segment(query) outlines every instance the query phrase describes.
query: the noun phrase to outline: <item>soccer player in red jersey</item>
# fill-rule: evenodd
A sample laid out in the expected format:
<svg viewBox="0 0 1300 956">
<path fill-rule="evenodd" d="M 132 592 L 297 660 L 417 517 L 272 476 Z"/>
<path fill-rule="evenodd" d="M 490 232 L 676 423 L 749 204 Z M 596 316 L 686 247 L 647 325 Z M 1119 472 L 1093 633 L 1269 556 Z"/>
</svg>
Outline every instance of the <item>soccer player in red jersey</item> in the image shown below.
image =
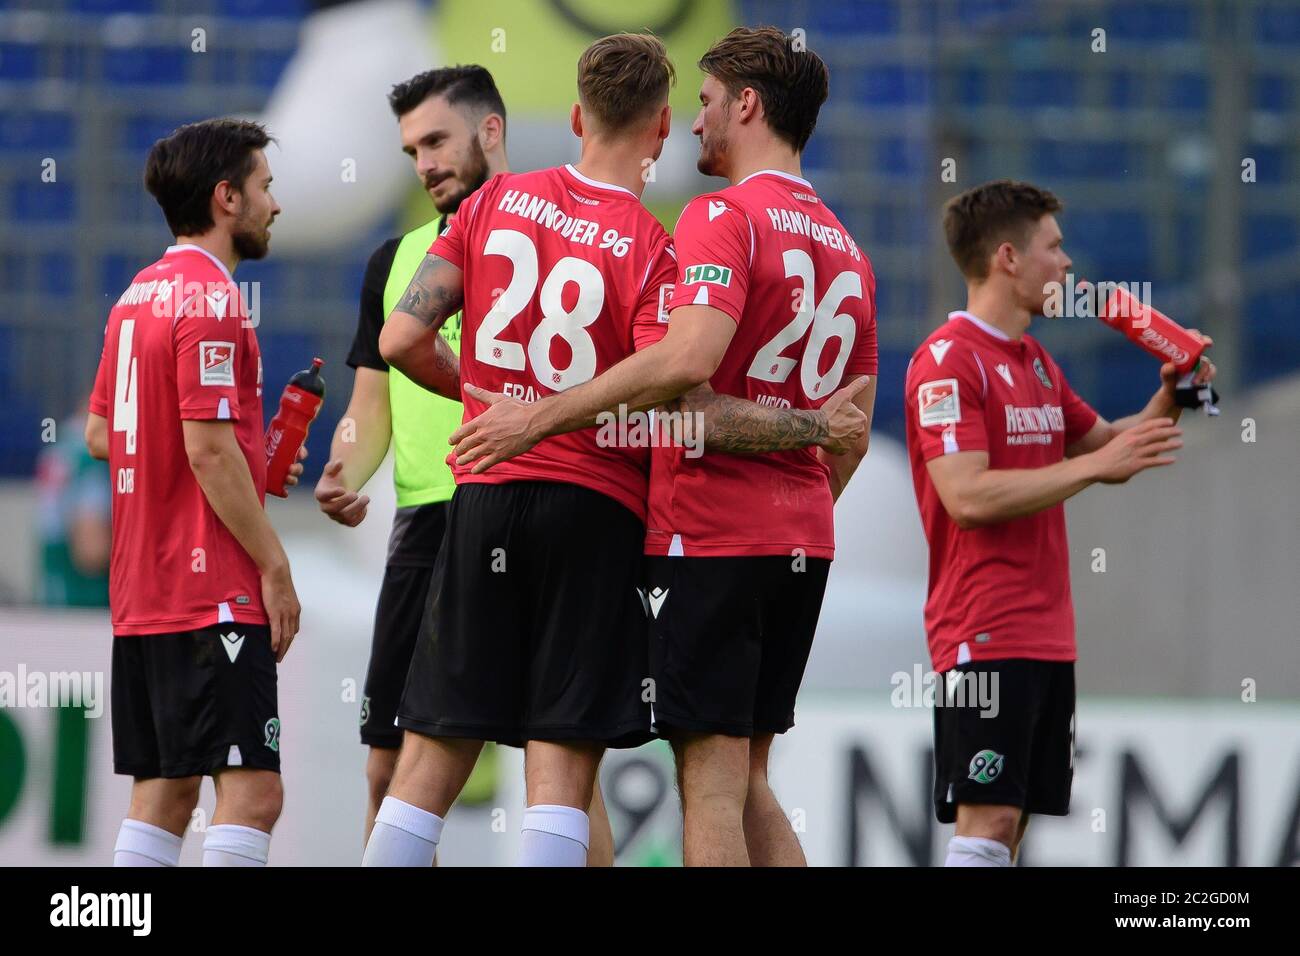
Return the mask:
<svg viewBox="0 0 1300 956">
<path fill-rule="evenodd" d="M 1055 361 L 1026 331 L 1070 266 L 1055 214 L 1063 207 L 1055 195 L 1026 183 L 996 181 L 977 187 L 948 202 L 943 223 L 951 254 L 967 280 L 967 305 L 921 343 L 911 361 L 906 380 L 906 434 L 916 494 L 930 550 L 930 581 L 924 619 L 934 670 L 945 674 L 945 697 L 935 711 L 935 811 L 940 822 L 957 824 L 946 858 L 949 866 L 1008 866 L 1014 858 L 1031 813 L 1065 815 L 1068 807 L 1073 767 L 1076 646 L 1063 501 L 1095 483 L 1121 484 L 1143 470 L 1171 464 L 1181 443 L 1175 392 L 1177 373 L 1172 363 L 1161 367 L 1162 384 L 1142 411 L 1112 423 L 1102 418 L 1073 391 Z M 1197 384 L 1212 380 L 1215 369 L 1207 359 L 1197 373 Z"/>
<path fill-rule="evenodd" d="M 601 446 L 594 430 L 549 441 L 487 476 L 458 467 L 426 618 L 398 713 L 398 725 L 406 731 L 394 776 L 367 845 L 364 865 L 429 865 L 447 812 L 464 784 L 485 739 L 526 746 L 527 807 L 522 823 L 521 862 L 526 865 L 585 865 L 591 828 L 586 814 L 604 747 L 634 745 L 649 739 L 649 710 L 640 685 L 646 674 L 645 617 L 637 592 L 647 477 L 645 449 Z M 662 44 L 651 36 L 618 35 L 593 43 L 579 62 L 580 105 L 572 122 L 584 145 L 579 163 L 528 173 L 498 174 L 463 202 L 384 326 L 379 345 L 386 361 L 450 398 L 460 396 L 460 379 L 485 391 L 531 398 L 586 381 L 630 352 L 636 340 L 659 323 L 662 300 L 675 272 L 668 235 L 641 203 L 643 157 L 657 158 L 669 129 L 668 91 L 673 73 Z M 463 304 L 459 373 L 436 331 Z M 486 406 L 466 389 L 466 415 L 473 416 Z"/>
<path fill-rule="evenodd" d="M 594 381 L 528 407 L 503 401 L 453 435 L 460 461 L 495 472 L 533 441 L 586 425 L 603 409 L 651 407 L 687 395 L 679 405 L 704 412 L 711 447 L 751 454 L 709 454 L 693 459 L 681 448 L 657 448 L 653 457 L 646 539 L 655 722 L 674 744 L 683 800 L 685 858 L 688 865 L 802 865 L 803 851 L 766 778 L 773 736 L 792 727 L 795 700 L 811 647 L 834 548 L 833 505 L 866 452 L 877 365 L 873 275 L 869 261 L 801 173 L 800 157 L 829 89 L 824 61 L 774 28 L 740 29 L 715 43 L 701 60 L 700 170 L 729 179 L 732 186 L 694 199 L 683 212 L 673 236 L 678 265 L 668 326 L 656 329 L 655 342 Z M 839 449 L 822 448 L 827 412 L 841 402 L 856 410 L 864 425 L 858 439 Z M 742 398 L 768 406 L 768 421 L 736 420 L 715 408 L 720 397 Z"/>
<path fill-rule="evenodd" d="M 298 631 L 300 609 L 286 556 L 264 510 L 266 464 L 262 412 L 262 368 L 256 333 L 231 274 L 241 260 L 265 257 L 278 206 L 270 193 L 265 130 L 254 122 L 212 119 L 182 127 L 152 146 L 144 182 L 161 207 L 177 243 L 137 275 L 110 311 L 85 434 L 93 455 L 109 460 L 113 489 L 110 594 L 113 630 L 112 715 L 115 770 L 134 777 L 131 805 L 115 846 L 116 866 L 176 865 L 203 775 L 213 775 L 218 805 L 204 840 L 204 866 L 264 866 L 282 802 L 275 670 Z"/>
</svg>

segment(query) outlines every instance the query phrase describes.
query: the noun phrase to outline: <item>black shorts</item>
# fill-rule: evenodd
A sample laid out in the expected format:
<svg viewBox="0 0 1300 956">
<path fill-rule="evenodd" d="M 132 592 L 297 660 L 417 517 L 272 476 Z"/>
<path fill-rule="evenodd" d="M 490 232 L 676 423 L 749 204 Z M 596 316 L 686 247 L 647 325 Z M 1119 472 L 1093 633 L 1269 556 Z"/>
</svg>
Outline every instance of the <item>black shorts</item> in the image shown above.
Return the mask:
<svg viewBox="0 0 1300 956">
<path fill-rule="evenodd" d="M 599 741 L 610 747 L 636 746 L 650 739 L 646 621 L 638 592 L 645 527 L 631 511 L 603 494 L 569 483 L 520 481 L 494 485 L 470 483 L 459 486 L 448 507 L 447 530 L 431 586 L 425 623 L 413 657 L 399 711 L 398 727 L 434 737 L 461 737 L 517 745 L 530 739 Z"/>
<path fill-rule="evenodd" d="M 388 559 L 376 609 L 371 651 L 360 714 L 360 738 L 364 745 L 385 748 L 400 748 L 402 731 L 395 723 L 398 707 L 423 619 L 433 569 L 446 525 L 446 501 L 398 509 L 390 537 Z"/>
<path fill-rule="evenodd" d="M 737 557 L 653 557 L 647 558 L 647 599 L 650 617 L 655 729 L 666 732 L 676 729 L 741 736 L 786 732 L 794 723 L 795 702 L 814 637 L 830 565 L 830 560 L 773 556 Z"/>
<path fill-rule="evenodd" d="M 1073 771 L 1075 704 L 1074 662 L 1004 659 L 959 665 L 944 678 L 946 706 L 935 706 L 935 767 L 934 806 L 940 823 L 954 823 L 959 803 L 1009 805 L 1032 813 L 1061 816 L 1068 814 Z M 948 677 L 955 672 L 972 676 Z"/>
<path fill-rule="evenodd" d="M 229 623 L 186 632 L 114 637 L 111 682 L 112 730 L 115 772 L 141 778 L 178 778 L 208 774 L 232 766 L 280 771 L 280 725 L 277 708 L 277 671 L 268 626 Z"/>
</svg>

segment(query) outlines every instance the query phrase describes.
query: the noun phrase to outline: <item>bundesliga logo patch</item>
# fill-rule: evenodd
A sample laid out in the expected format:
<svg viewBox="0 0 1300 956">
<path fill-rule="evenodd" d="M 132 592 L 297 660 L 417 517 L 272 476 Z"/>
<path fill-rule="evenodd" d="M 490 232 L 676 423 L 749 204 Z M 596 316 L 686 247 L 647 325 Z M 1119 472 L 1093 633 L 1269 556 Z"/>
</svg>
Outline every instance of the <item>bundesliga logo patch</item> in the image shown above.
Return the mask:
<svg viewBox="0 0 1300 956">
<path fill-rule="evenodd" d="M 725 287 L 729 287 L 732 276 L 732 269 L 713 264 L 701 264 L 688 267 L 685 272 L 684 283 L 688 285 L 702 283 L 714 284 Z"/>
<path fill-rule="evenodd" d="M 961 420 L 958 380 L 951 378 L 924 383 L 918 389 L 919 415 L 921 427 L 950 424 Z"/>
<path fill-rule="evenodd" d="M 199 351 L 200 373 L 200 386 L 235 386 L 233 359 L 234 361 L 235 346 L 233 342 L 210 341 L 201 341 Z"/>
<path fill-rule="evenodd" d="M 669 312 L 668 305 L 671 299 L 674 288 L 674 284 L 661 284 L 659 291 L 658 314 L 658 322 L 665 324 L 669 322 Z"/>
</svg>

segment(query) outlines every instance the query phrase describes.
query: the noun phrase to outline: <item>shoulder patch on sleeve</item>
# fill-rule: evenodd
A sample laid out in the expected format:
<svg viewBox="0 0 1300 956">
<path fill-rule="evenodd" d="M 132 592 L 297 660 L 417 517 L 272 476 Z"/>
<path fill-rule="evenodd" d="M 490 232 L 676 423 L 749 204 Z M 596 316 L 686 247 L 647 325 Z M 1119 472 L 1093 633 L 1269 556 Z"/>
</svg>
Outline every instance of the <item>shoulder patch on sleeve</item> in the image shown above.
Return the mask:
<svg viewBox="0 0 1300 956">
<path fill-rule="evenodd" d="M 235 385 L 234 366 L 235 343 L 222 341 L 201 341 L 199 348 L 200 377 L 199 384 L 203 386 L 223 386 L 230 387 Z"/>
<path fill-rule="evenodd" d="M 950 424 L 961 421 L 961 416 L 958 379 L 950 378 L 922 383 L 918 389 L 919 423 L 922 427 Z"/>
<path fill-rule="evenodd" d="M 657 318 L 660 323 L 668 323 L 669 319 L 669 311 L 668 306 L 673 294 L 674 288 L 674 283 L 660 284 L 659 290 L 658 311 Z"/>
</svg>

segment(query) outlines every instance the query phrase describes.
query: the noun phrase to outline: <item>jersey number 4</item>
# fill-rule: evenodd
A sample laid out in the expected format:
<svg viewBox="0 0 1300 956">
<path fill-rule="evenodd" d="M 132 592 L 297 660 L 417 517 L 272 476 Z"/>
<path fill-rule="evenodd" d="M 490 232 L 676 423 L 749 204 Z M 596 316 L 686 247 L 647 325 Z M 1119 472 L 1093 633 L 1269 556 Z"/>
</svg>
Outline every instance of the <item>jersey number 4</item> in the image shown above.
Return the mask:
<svg viewBox="0 0 1300 956">
<path fill-rule="evenodd" d="M 113 431 L 124 432 L 126 437 L 126 454 L 132 455 L 136 454 L 137 426 L 137 363 L 132 351 L 135 320 L 123 320 L 120 325 L 115 379 L 113 413 Z"/>
<path fill-rule="evenodd" d="M 783 256 L 786 278 L 799 278 L 802 284 L 796 292 L 797 309 L 794 318 L 758 351 L 747 373 L 749 377 L 769 382 L 785 383 L 797 363 L 800 367 L 800 381 L 805 395 L 811 400 L 823 398 L 838 388 L 855 340 L 857 327 L 852 315 L 837 311 L 846 298 L 862 298 L 862 279 L 856 271 L 845 271 L 838 274 L 830 284 L 820 302 L 814 302 L 814 265 L 810 256 L 803 249 L 788 249 Z M 818 371 L 826 343 L 832 338 L 839 339 L 839 350 L 833 363 L 823 376 Z M 812 332 L 799 360 L 780 353 L 804 336 L 811 325 Z"/>
<path fill-rule="evenodd" d="M 516 230 L 496 229 L 488 235 L 483 254 L 503 256 L 511 260 L 513 271 L 510 282 L 483 319 L 475 339 L 475 358 L 482 363 L 521 372 L 530 364 L 538 382 L 558 392 L 586 382 L 594 376 L 596 368 L 595 344 L 586 329 L 598 318 L 605 300 L 604 277 L 592 262 L 569 256 L 558 260 L 542 283 L 538 303 L 543 316 L 528 340 L 527 357 L 521 344 L 496 337 L 531 303 L 539 281 L 538 251 L 530 237 Z M 570 347 L 572 358 L 567 368 L 556 369 L 550 359 L 551 342 L 558 336 Z M 570 281 L 578 286 L 578 297 L 571 311 L 563 308 L 562 293 Z"/>
</svg>

